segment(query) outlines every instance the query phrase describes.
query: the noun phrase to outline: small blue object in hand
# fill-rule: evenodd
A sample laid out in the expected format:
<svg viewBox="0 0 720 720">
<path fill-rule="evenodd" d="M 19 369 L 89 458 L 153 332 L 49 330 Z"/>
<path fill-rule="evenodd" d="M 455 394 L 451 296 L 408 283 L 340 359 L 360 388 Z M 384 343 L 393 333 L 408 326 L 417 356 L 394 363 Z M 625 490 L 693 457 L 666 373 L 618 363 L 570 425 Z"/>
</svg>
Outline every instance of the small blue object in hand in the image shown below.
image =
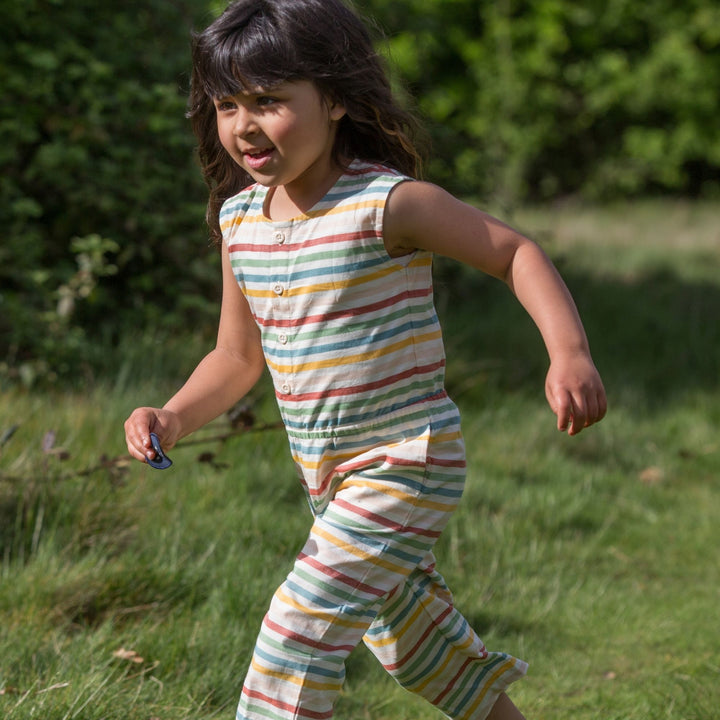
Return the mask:
<svg viewBox="0 0 720 720">
<path fill-rule="evenodd" d="M 162 470 L 168 468 L 172 465 L 172 461 L 165 454 L 162 449 L 158 438 L 155 433 L 150 433 L 150 437 L 153 448 L 156 454 L 156 457 L 152 459 L 146 456 L 147 463 L 153 468 Z"/>
</svg>

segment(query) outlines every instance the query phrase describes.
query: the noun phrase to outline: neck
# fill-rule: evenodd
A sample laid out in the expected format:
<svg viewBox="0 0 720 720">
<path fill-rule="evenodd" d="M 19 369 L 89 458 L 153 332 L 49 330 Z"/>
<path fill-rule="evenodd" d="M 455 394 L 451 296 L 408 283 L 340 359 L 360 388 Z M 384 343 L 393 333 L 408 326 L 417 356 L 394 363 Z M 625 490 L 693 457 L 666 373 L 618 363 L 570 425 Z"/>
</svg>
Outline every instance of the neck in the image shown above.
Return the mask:
<svg viewBox="0 0 720 720">
<path fill-rule="evenodd" d="M 306 213 L 320 201 L 334 185 L 343 173 L 345 169 L 334 164 L 318 177 L 304 179 L 302 183 L 297 182 L 272 188 L 269 192 L 265 210 L 265 214 L 271 219 L 276 221 L 287 220 Z"/>
</svg>

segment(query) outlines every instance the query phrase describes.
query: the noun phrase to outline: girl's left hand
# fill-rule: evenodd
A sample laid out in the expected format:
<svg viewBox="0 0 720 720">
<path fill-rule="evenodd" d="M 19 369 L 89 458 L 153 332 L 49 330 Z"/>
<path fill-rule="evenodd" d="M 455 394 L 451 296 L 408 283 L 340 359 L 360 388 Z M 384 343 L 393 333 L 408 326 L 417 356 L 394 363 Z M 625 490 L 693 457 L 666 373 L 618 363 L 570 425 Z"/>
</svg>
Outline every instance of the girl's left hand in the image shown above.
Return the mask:
<svg viewBox="0 0 720 720">
<path fill-rule="evenodd" d="M 560 431 L 575 435 L 603 418 L 607 410 L 607 399 L 601 378 L 589 355 L 583 351 L 579 353 L 555 359 L 552 362 L 546 378 L 545 390 L 548 403 L 557 417 L 557 426 Z"/>
</svg>

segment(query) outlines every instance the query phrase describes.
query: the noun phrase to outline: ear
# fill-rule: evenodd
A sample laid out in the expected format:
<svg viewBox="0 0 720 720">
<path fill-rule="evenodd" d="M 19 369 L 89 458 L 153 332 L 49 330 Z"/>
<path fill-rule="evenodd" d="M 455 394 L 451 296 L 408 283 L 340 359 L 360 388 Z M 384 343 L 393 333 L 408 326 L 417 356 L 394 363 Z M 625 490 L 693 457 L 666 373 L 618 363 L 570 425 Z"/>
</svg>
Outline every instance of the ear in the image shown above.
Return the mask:
<svg viewBox="0 0 720 720">
<path fill-rule="evenodd" d="M 346 110 L 345 106 L 337 102 L 333 102 L 333 103 L 329 105 L 329 114 L 330 120 L 337 122 L 346 114 Z"/>
</svg>

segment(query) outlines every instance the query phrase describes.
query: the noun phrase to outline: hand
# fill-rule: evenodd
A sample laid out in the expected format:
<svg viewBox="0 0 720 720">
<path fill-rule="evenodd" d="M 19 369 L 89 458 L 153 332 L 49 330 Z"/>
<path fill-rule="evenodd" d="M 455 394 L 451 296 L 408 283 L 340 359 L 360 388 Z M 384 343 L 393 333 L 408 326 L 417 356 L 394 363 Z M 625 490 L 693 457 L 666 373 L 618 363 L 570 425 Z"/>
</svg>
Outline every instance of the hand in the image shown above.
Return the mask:
<svg viewBox="0 0 720 720">
<path fill-rule="evenodd" d="M 174 446 L 181 434 L 181 423 L 179 417 L 173 412 L 162 409 L 145 407 L 135 409 L 124 424 L 127 446 L 131 456 L 145 463 L 147 457 L 154 458 L 155 454 L 150 439 L 150 433 L 155 432 L 164 450 L 168 450 Z"/>
<path fill-rule="evenodd" d="M 607 401 L 602 381 L 589 355 L 583 351 L 579 353 L 554 359 L 547 374 L 545 389 L 548 402 L 557 417 L 557 426 L 560 431 L 567 431 L 569 435 L 576 435 L 585 428 L 599 421 L 605 416 L 607 409 Z"/>
</svg>

